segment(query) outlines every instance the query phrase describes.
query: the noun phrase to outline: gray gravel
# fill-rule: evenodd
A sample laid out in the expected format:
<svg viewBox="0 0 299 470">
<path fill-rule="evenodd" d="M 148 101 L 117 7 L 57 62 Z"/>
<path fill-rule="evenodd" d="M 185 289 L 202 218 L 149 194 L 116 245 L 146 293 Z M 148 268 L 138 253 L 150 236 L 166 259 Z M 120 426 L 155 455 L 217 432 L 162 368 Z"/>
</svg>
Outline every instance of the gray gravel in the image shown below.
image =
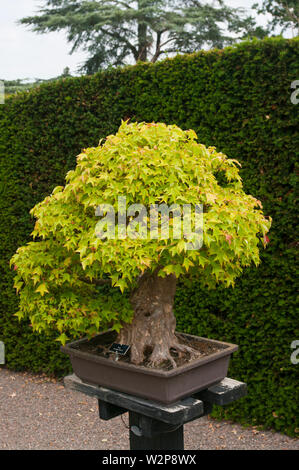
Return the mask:
<svg viewBox="0 0 299 470">
<path fill-rule="evenodd" d="M 98 418 L 97 400 L 86 396 L 80 393 L 65 390 L 62 383 L 43 375 L 34 375 L 27 373 L 16 373 L 0 367 L 0 449 L 21 449 L 64 450 L 84 449 L 125 450 L 129 449 L 128 431 L 126 427 L 128 420 L 128 416 L 118 417 L 108 422 L 102 421 Z M 290 438 L 281 434 L 268 431 L 261 431 L 254 427 L 247 428 L 224 421 L 220 422 L 207 417 L 185 425 L 185 450 L 210 449 L 234 449 L 299 450 L 299 440 Z"/>
</svg>

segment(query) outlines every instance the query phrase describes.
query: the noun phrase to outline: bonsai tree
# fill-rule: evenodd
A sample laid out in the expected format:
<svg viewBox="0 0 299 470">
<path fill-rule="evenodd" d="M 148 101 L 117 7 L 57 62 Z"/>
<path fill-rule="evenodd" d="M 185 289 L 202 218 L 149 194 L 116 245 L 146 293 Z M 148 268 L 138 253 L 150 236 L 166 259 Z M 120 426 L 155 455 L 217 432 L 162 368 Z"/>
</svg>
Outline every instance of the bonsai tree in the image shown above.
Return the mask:
<svg viewBox="0 0 299 470">
<path fill-rule="evenodd" d="M 85 149 L 78 157 L 76 168 L 67 173 L 65 186 L 56 187 L 51 194 L 33 208 L 31 213 L 37 219 L 32 235 L 35 240 L 18 249 L 11 262 L 16 272 L 15 287 L 20 295 L 18 318 L 29 318 L 34 329 L 38 331 L 56 329 L 59 333 L 58 340 L 64 343 L 70 338 L 86 335 L 90 337 L 110 327 L 118 332 L 117 342 L 131 346 L 131 363 L 143 364 L 146 350 L 149 355 L 149 366 L 156 367 L 168 360 L 176 367 L 170 349 L 189 358 L 196 352 L 181 343 L 175 333 L 176 322 L 173 310 L 177 279 L 188 282 L 197 280 L 208 289 L 222 283 L 231 287 L 244 268 L 252 263 L 259 264 L 259 246 L 268 244 L 267 235 L 271 221 L 263 216 L 261 202 L 243 191 L 237 161 L 199 143 L 193 130 L 184 131 L 175 125 L 168 126 L 162 123 L 131 123 L 123 122 L 116 135 L 109 135 L 98 147 Z M 176 209 L 187 206 L 203 208 L 203 243 L 191 243 L 190 231 L 182 231 L 180 237 L 175 223 L 181 218 L 173 216 Z M 170 208 L 169 229 L 167 236 L 146 235 L 144 230 L 153 216 L 149 211 L 153 209 L 156 222 L 162 223 L 161 206 Z M 188 213 L 190 225 L 195 223 L 195 215 Z"/>
</svg>

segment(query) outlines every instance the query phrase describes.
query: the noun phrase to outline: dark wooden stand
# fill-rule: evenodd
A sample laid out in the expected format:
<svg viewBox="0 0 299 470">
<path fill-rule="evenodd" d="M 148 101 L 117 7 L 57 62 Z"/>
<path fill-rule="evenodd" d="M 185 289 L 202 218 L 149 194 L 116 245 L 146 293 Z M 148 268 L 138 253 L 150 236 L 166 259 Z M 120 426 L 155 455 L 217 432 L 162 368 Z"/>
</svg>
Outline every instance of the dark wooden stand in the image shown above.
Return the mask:
<svg viewBox="0 0 299 470">
<path fill-rule="evenodd" d="M 219 383 L 171 405 L 166 405 L 137 397 L 120 392 L 82 382 L 76 375 L 65 376 L 64 383 L 66 388 L 78 391 L 98 399 L 100 419 L 109 420 L 124 413 L 129 412 L 130 450 L 184 450 L 184 437 L 183 428 L 184 424 L 206 415 L 210 413 L 214 404 L 225 405 L 245 396 L 247 392 L 246 384 L 226 377 Z"/>
</svg>

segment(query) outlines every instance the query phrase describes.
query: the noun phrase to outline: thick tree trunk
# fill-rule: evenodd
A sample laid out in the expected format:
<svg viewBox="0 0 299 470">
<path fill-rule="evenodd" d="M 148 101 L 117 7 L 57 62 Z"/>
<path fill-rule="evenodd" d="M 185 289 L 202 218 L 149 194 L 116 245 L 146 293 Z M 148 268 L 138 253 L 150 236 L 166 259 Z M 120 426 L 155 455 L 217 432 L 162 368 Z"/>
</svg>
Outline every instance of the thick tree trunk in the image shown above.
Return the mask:
<svg viewBox="0 0 299 470">
<path fill-rule="evenodd" d="M 173 312 L 173 306 L 176 287 L 176 277 L 173 275 L 169 275 L 163 278 L 158 276 L 156 272 L 152 274 L 145 274 L 140 278 L 138 286 L 131 296 L 131 301 L 134 311 L 134 317 L 132 323 L 124 326 L 118 336 L 118 342 L 122 344 L 126 344 L 131 346 L 131 362 L 135 364 L 141 364 L 145 359 L 145 355 L 150 354 L 149 362 L 148 366 L 157 367 L 169 360 L 174 368 L 176 363 L 170 352 L 171 347 L 181 354 L 188 353 L 190 357 L 196 355 L 196 352 L 192 349 L 179 343 L 175 334 L 176 322 Z"/>
<path fill-rule="evenodd" d="M 143 61 L 147 61 L 148 44 L 147 43 L 147 27 L 146 23 L 142 22 L 138 23 L 138 58 L 137 60 Z M 141 3 L 143 2 L 138 1 L 138 10 L 142 10 L 142 6 Z"/>
</svg>

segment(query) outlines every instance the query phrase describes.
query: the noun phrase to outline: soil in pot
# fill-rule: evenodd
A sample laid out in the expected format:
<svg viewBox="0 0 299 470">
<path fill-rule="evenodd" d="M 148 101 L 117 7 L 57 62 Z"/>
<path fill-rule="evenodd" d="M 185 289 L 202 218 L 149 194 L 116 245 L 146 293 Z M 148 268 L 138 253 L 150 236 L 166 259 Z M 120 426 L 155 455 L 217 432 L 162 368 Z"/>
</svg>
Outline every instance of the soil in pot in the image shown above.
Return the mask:
<svg viewBox="0 0 299 470">
<path fill-rule="evenodd" d="M 131 363 L 130 358 L 130 349 L 124 356 L 120 355 L 116 355 L 115 352 L 110 351 L 110 347 L 116 342 L 117 334 L 115 331 L 109 331 L 90 340 L 71 346 L 75 349 L 112 360 L 117 360 L 121 362 Z M 176 350 L 172 349 L 170 351 L 171 355 L 175 362 L 177 367 L 190 363 L 194 360 L 198 360 L 199 357 L 205 357 L 220 351 L 221 351 L 227 347 L 224 345 L 201 340 L 200 338 L 188 337 L 180 333 L 176 333 L 176 336 L 180 344 L 188 346 L 199 352 L 199 356 L 191 360 L 189 352 L 182 356 L 178 354 Z M 156 369 L 167 371 L 174 369 L 172 363 L 168 360 L 160 364 Z M 147 352 L 145 350 L 145 358 L 143 362 L 140 366 L 145 367 L 149 367 L 149 359 L 152 351 L 149 347 Z"/>
</svg>

